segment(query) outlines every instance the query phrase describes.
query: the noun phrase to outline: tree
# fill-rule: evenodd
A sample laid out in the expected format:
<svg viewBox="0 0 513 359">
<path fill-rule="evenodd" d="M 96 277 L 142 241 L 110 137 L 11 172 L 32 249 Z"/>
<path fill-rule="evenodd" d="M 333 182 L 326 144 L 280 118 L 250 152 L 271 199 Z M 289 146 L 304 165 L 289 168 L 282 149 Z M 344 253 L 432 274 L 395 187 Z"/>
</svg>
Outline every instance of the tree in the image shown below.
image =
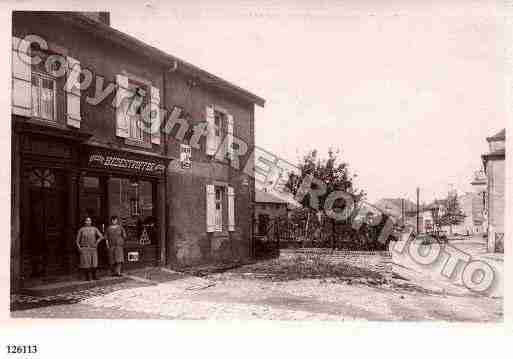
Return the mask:
<svg viewBox="0 0 513 359">
<path fill-rule="evenodd" d="M 447 196 L 445 200 L 445 210 L 439 220 L 440 224 L 449 226 L 449 234 L 452 235 L 452 226 L 457 225 L 463 222 L 463 221 L 466 216 L 461 209 L 459 203 L 458 197 L 456 191 L 450 191 Z"/>
<path fill-rule="evenodd" d="M 313 150 L 307 153 L 300 162 L 298 166 L 299 170 L 299 174 L 290 173 L 286 188 L 295 196 L 300 195 L 299 202 L 306 208 L 318 216 L 325 208 L 325 202 L 329 195 L 335 191 L 342 191 L 350 195 L 356 208 L 358 204 L 365 196 L 365 192 L 355 188 L 354 181 L 355 175 L 351 175 L 347 163 L 340 160 L 340 150 L 328 149 L 328 158 L 320 158 L 317 150 Z M 351 224 L 351 218 L 342 221 L 338 221 L 333 218 L 327 218 L 324 211 L 323 217 L 327 220 L 331 222 L 333 232 L 335 232 L 335 225 L 337 225 L 337 232 L 344 231 L 348 233 L 352 231 Z M 347 210 L 348 204 L 342 199 L 337 199 L 333 205 L 333 210 L 336 212 Z M 332 238 L 332 246 L 334 246 L 334 235 Z M 311 222 L 307 220 L 307 225 Z"/>
</svg>

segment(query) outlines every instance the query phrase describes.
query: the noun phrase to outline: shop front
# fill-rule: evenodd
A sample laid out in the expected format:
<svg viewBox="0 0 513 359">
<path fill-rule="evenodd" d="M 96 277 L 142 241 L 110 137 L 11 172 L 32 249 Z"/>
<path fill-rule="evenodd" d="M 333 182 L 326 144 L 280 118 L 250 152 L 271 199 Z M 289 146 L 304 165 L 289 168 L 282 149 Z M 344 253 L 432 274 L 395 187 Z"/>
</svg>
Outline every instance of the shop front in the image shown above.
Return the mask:
<svg viewBox="0 0 513 359">
<path fill-rule="evenodd" d="M 159 265 L 164 257 L 163 251 L 165 247 L 164 185 L 166 162 L 163 157 L 142 155 L 123 151 L 115 151 L 87 146 L 82 150 L 81 171 L 78 198 L 80 224 L 87 217 L 91 217 L 93 224 L 103 233 L 107 227 L 112 216 L 117 216 L 127 234 L 125 245 L 125 264 L 127 268 L 145 266 Z M 98 248 L 100 268 L 108 266 L 108 252 L 103 241 Z"/>
<path fill-rule="evenodd" d="M 16 278 L 25 281 L 31 279 L 42 279 L 75 273 L 78 269 L 79 257 L 75 242 L 77 232 L 86 217 L 90 217 L 99 230 L 104 232 L 111 216 L 117 216 L 126 230 L 127 236 L 124 255 L 126 268 L 164 264 L 165 234 L 165 171 L 167 162 L 162 156 L 111 150 L 85 145 L 88 136 L 64 136 L 62 131 L 35 131 L 23 128 L 17 129 L 15 163 L 20 163 L 12 177 L 16 187 L 13 203 L 13 214 L 19 222 L 19 243 L 13 242 L 13 260 L 17 262 Z M 99 247 L 99 266 L 106 268 L 108 264 L 107 249 L 103 241 Z"/>
</svg>

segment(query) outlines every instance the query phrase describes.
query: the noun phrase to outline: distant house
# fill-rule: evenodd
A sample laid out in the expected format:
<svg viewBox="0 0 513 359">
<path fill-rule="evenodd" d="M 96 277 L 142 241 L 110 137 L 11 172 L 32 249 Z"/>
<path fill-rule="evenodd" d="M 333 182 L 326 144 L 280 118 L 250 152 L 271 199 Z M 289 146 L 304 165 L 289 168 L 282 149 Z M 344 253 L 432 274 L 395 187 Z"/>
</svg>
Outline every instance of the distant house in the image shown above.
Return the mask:
<svg viewBox="0 0 513 359">
<path fill-rule="evenodd" d="M 280 198 L 265 190 L 260 189 L 256 189 L 255 192 L 254 213 L 255 225 L 254 231 L 256 235 L 264 235 L 267 233 L 270 224 L 273 219 L 280 218 L 286 218 L 288 213 L 288 209 L 290 205 L 289 202 L 284 199 Z"/>
<path fill-rule="evenodd" d="M 505 206 L 505 128 L 496 134 L 486 139 L 489 144 L 489 152 L 482 155 L 483 165 L 487 180 L 487 187 L 485 205 L 485 212 L 488 222 L 488 250 L 493 252 L 496 251 L 503 251 L 504 224 Z"/>
<path fill-rule="evenodd" d="M 459 205 L 465 215 L 463 222 L 455 231 L 458 233 L 467 234 L 474 234 L 483 233 L 484 227 L 484 219 L 482 215 L 483 209 L 482 197 L 479 193 L 473 192 L 466 192 L 466 193 L 458 197 Z"/>
<path fill-rule="evenodd" d="M 406 217 L 408 217 L 410 213 L 416 211 L 416 205 L 411 201 L 407 199 L 399 198 L 383 198 L 376 202 L 374 205 L 386 213 L 397 219 L 403 219 L 404 218 L 406 223 Z"/>
</svg>

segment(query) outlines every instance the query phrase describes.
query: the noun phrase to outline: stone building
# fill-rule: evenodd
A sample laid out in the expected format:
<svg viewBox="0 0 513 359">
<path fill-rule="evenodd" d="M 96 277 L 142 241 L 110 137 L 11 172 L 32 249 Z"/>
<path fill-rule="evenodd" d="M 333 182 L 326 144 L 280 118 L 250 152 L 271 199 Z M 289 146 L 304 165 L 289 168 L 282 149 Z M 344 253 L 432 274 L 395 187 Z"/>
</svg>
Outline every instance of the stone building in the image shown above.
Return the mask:
<svg viewBox="0 0 513 359">
<path fill-rule="evenodd" d="M 492 252 L 497 251 L 503 251 L 505 206 L 505 138 L 506 140 L 505 128 L 496 134 L 486 139 L 489 145 L 489 152 L 482 155 L 483 165 L 487 181 L 487 185 L 485 211 L 487 219 L 488 229 L 488 250 Z"/>
<path fill-rule="evenodd" d="M 288 213 L 289 202 L 285 201 L 285 200 L 271 194 L 264 189 L 255 189 L 254 214 L 255 228 L 254 230 L 256 235 L 266 235 L 270 222 L 274 219 L 278 218 L 285 219 Z"/>
<path fill-rule="evenodd" d="M 165 265 L 174 267 L 245 258 L 251 255 L 254 184 L 251 152 L 254 145 L 254 106 L 264 106 L 264 99 L 176 57 L 163 52 L 111 27 L 109 13 L 45 12 L 14 12 L 12 20 L 12 137 L 11 274 L 13 291 L 22 286 L 25 280 L 34 277 L 43 278 L 74 273 L 79 262 L 74 238 L 85 216 L 89 216 L 100 230 L 104 229 L 111 215 L 119 216 L 128 233 L 124 256 L 128 267 Z M 105 265 L 104 249 L 99 248 L 101 265 Z"/>
</svg>

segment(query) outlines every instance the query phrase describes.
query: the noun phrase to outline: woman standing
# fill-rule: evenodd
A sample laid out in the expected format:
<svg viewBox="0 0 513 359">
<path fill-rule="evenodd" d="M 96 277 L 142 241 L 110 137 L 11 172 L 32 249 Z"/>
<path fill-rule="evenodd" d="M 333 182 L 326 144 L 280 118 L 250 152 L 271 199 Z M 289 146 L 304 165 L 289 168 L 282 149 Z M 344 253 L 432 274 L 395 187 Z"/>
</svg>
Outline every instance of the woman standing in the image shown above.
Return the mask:
<svg viewBox="0 0 513 359">
<path fill-rule="evenodd" d="M 109 260 L 112 267 L 112 271 L 113 275 L 117 276 L 121 276 L 121 268 L 124 261 L 124 250 L 123 248 L 126 237 L 126 233 L 124 229 L 118 222 L 118 216 L 111 216 L 111 223 L 107 229 L 105 235 L 107 241 L 107 245 L 109 249 Z"/>
<path fill-rule="evenodd" d="M 81 227 L 78 232 L 76 242 L 80 255 L 80 266 L 84 271 L 86 280 L 90 281 L 92 276 L 92 279 L 97 280 L 96 271 L 98 264 L 98 258 L 97 247 L 99 242 L 103 240 L 103 236 L 99 230 L 94 226 L 92 226 L 92 222 L 90 217 L 85 217 L 84 226 Z"/>
</svg>

